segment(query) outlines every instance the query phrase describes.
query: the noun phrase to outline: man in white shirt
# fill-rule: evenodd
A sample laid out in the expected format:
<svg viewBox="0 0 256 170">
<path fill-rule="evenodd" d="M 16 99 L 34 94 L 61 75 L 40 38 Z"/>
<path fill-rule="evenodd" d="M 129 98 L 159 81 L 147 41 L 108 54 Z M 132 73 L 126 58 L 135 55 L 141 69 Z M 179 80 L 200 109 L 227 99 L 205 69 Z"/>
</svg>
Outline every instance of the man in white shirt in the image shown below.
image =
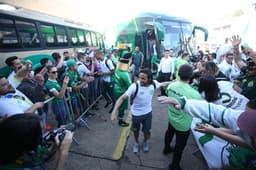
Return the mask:
<svg viewBox="0 0 256 170">
<path fill-rule="evenodd" d="M 105 58 L 104 59 L 103 52 L 99 50 L 96 50 L 95 53 L 96 58 L 99 62 L 101 70 L 97 73 L 97 75 L 102 77 L 102 94 L 104 98 L 105 98 L 107 102 L 105 106 L 106 107 L 111 103 L 115 104 L 114 89 L 114 84 L 111 79 L 111 76 L 114 74 L 115 68 L 113 64 L 111 59 Z M 112 108 L 109 110 L 112 111 Z"/>
<path fill-rule="evenodd" d="M 78 61 L 76 63 L 78 66 L 77 70 L 81 78 L 82 77 L 83 77 L 86 83 L 90 83 L 90 82 L 94 81 L 93 73 L 86 67 L 84 63 L 86 62 L 86 56 L 82 53 L 78 53 L 77 56 Z M 82 103 L 85 110 L 89 105 L 89 93 L 88 84 L 86 84 L 81 90 L 81 92 L 83 96 L 84 98 L 85 96 L 85 101 L 83 102 Z M 93 113 L 90 113 L 88 110 L 88 113 L 89 115 L 93 115 Z"/>
<path fill-rule="evenodd" d="M 44 104 L 43 102 L 38 102 L 34 104 L 21 92 L 17 90 L 14 89 L 9 82 L 5 77 L 0 75 L 0 117 L 4 117 L 16 114 L 29 113 L 35 113 L 38 108 L 42 108 Z"/>
<path fill-rule="evenodd" d="M 236 64 L 233 59 L 234 59 L 234 57 L 233 53 L 227 53 L 224 60 L 218 65 L 220 71 L 225 74 L 225 76 L 229 77 L 232 81 L 233 80 L 239 76 L 240 74 L 240 70 Z"/>
<path fill-rule="evenodd" d="M 5 61 L 6 64 L 14 70 L 12 71 L 8 77 L 9 82 L 12 86 L 14 88 L 18 87 L 18 86 L 21 82 L 27 75 L 31 70 L 32 69 L 32 65 L 31 61 L 27 60 L 24 66 L 21 64 L 21 60 L 16 56 L 12 56 L 8 58 Z"/>
<path fill-rule="evenodd" d="M 161 83 L 155 80 L 153 80 L 152 72 L 148 69 L 142 69 L 139 73 L 139 81 L 137 82 L 132 84 L 125 93 L 121 96 L 119 98 L 116 102 L 115 106 L 111 115 L 111 118 L 112 122 L 115 122 L 118 109 L 125 99 L 129 97 L 129 98 L 133 100 L 131 107 L 132 117 L 132 130 L 134 133 L 135 143 L 133 147 L 133 152 L 136 153 L 139 151 L 139 137 L 140 127 L 142 124 L 142 130 L 144 134 L 143 149 L 144 153 L 149 151 L 149 146 L 148 139 L 150 138 L 150 134 L 152 121 L 152 99 L 155 89 L 160 87 L 161 86 L 168 85 L 169 82 L 165 82 Z"/>
<path fill-rule="evenodd" d="M 169 50 L 165 50 L 164 52 L 164 56 L 161 58 L 158 70 L 158 81 L 160 82 L 169 81 L 173 79 L 173 76 L 175 68 L 175 60 L 170 56 L 170 52 Z M 165 95 L 166 97 L 165 89 L 161 88 L 161 95 Z"/>
</svg>

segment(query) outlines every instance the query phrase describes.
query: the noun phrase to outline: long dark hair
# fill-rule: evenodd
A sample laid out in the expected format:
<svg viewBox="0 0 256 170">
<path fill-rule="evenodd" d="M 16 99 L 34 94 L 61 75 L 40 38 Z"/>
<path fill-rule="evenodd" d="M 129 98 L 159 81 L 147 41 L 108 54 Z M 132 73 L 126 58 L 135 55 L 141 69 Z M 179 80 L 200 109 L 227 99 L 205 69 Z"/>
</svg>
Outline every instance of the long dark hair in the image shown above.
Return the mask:
<svg viewBox="0 0 256 170">
<path fill-rule="evenodd" d="M 149 85 L 154 83 L 153 80 L 153 75 L 151 70 L 147 68 L 143 68 L 145 69 L 141 69 L 139 73 L 143 73 L 147 75 L 148 81 L 148 83 Z"/>
<path fill-rule="evenodd" d="M 209 102 L 213 102 L 219 99 L 220 99 L 220 90 L 218 86 L 217 82 L 214 76 L 212 75 L 207 74 L 200 78 L 200 80 L 198 90 L 200 93 L 204 92 L 205 94 L 205 99 Z"/>
<path fill-rule="evenodd" d="M 15 160 L 24 153 L 33 150 L 40 144 L 41 144 L 42 138 L 42 134 L 39 116 L 28 113 L 22 114 L 24 113 L 20 114 L 17 114 L 9 117 L 5 119 L 0 122 L 0 132 L 1 136 L 0 145 L 0 163 L 3 164 L 9 163 Z"/>
</svg>

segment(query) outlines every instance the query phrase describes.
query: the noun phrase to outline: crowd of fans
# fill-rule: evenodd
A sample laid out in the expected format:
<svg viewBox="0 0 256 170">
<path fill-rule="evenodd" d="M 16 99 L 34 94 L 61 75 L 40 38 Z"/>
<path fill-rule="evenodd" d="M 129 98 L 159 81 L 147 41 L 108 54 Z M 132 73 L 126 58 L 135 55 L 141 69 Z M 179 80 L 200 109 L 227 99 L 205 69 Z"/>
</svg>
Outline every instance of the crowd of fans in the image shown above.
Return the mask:
<svg viewBox="0 0 256 170">
<path fill-rule="evenodd" d="M 92 109 L 99 109 L 96 99 L 102 94 L 106 101 L 105 108 L 110 107 L 109 113 L 112 112 L 116 99 L 113 92 L 115 83 L 114 73 L 120 54 L 118 49 L 112 49 L 108 51 L 101 49 L 93 50 L 87 49 L 82 52 L 75 50 L 72 55 L 67 51 L 61 54 L 54 52 L 50 58 L 42 58 L 39 63 L 34 65 L 29 61 L 22 61 L 18 56 L 13 56 L 6 59 L 5 63 L 13 70 L 8 77 L 0 76 L 0 117 L 3 119 L 0 127 L 6 128 L 9 126 L 8 121 L 20 119 L 24 122 L 34 119 L 42 121 L 42 132 L 46 131 L 48 108 L 47 103 L 44 102 L 48 96 L 55 97 L 51 101 L 51 111 L 55 116 L 57 123 L 57 128 L 68 123 L 71 109 L 73 119 L 77 125 L 82 125 L 79 119 L 84 110 L 93 105 Z M 239 36 L 233 36 L 231 39 L 231 47 L 226 51 L 220 54 L 218 51 L 211 53 L 198 52 L 197 59 L 189 57 L 188 53 L 184 52 L 183 50 L 179 51 L 178 56 L 173 56 L 173 50 L 164 50 L 164 56 L 159 60 L 152 60 L 152 73 L 157 67 L 157 77 L 160 82 L 176 80 L 187 83 L 186 85 L 174 84 L 170 84 L 167 89 L 161 89 L 161 95 L 177 98 L 184 96 L 189 98 L 187 94 L 181 94 L 187 91 L 180 90 L 181 96 L 173 92 L 182 86 L 189 91 L 187 85 L 196 90 L 190 98 L 204 100 L 228 108 L 240 110 L 240 114 L 248 110 L 248 108 L 252 110 L 249 115 L 252 120 L 247 122 L 255 125 L 247 125 L 251 127 L 250 131 L 244 123 L 246 113 L 237 116 L 233 122 L 238 123 L 238 127 L 253 139 L 243 143 L 230 141 L 255 151 L 255 147 L 256 103 L 256 52 L 247 45 L 243 45 Z M 171 119 L 175 117 L 174 112 L 170 111 L 168 128 L 166 132 L 165 147 L 162 153 L 167 154 L 174 150 L 176 156 L 168 168 L 173 169 L 181 169 L 179 164 L 183 150 L 186 144 L 191 123 L 190 121 L 186 121 L 186 125 L 179 126 L 180 121 L 174 122 L 178 119 L 186 119 L 183 117 L 176 117 L 174 121 Z M 137 46 L 133 56 L 133 63 L 135 70 L 131 76 L 136 76 L 143 65 L 143 55 Z M 16 155 L 5 157 L 8 151 L 2 152 L 2 144 L 0 144 L 1 149 L 0 163 L 12 163 L 27 150 L 32 149 L 31 146 L 22 146 L 27 148 L 19 150 L 21 155 Z M 197 127 L 197 131 L 218 135 L 227 140 L 231 140 L 209 128 L 208 124 Z M 169 146 L 171 140 L 174 134 L 181 135 L 177 142 L 183 144 L 174 149 Z M 177 101 L 159 97 L 159 101 L 172 103 L 176 107 L 180 104 L 183 109 L 184 106 L 181 100 Z M 63 146 L 66 155 L 72 139 L 72 135 L 67 132 L 68 142 L 61 143 L 68 146 Z M 188 67 L 184 73 L 179 72 L 179 68 L 185 65 Z M 32 137 L 35 132 L 31 132 L 26 138 Z M 36 142 L 32 146 L 40 144 L 38 137 Z M 35 113 L 35 116 L 28 116 L 29 113 Z M 191 75 L 188 75 L 191 66 L 192 70 Z M 24 113 L 24 117 L 15 115 Z M 71 102 L 66 104 L 66 98 Z M 62 167 L 61 163 L 56 167 Z M 36 134 L 41 135 L 38 130 Z M 25 122 L 23 126 L 28 126 Z M 11 133 L 15 134 L 14 129 Z M 35 126 L 39 126 L 35 122 Z"/>
</svg>

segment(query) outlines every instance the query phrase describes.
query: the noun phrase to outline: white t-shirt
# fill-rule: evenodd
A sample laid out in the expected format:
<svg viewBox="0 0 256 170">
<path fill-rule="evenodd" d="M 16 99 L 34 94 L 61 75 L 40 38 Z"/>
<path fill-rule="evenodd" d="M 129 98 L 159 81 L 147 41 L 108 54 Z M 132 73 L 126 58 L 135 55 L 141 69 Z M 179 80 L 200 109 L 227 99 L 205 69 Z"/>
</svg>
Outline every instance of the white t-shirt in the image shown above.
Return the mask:
<svg viewBox="0 0 256 170">
<path fill-rule="evenodd" d="M 152 111 L 152 99 L 154 92 L 155 88 L 153 84 L 148 86 L 141 86 L 139 81 L 137 81 L 138 85 L 138 91 L 136 96 L 133 101 L 131 108 L 132 115 L 137 116 L 145 115 L 146 114 Z M 136 89 L 136 83 L 133 83 L 128 89 L 125 93 L 130 97 L 131 95 L 135 93 Z M 156 88 L 159 88 L 161 85 L 162 84 L 155 80 L 154 81 Z"/>
<path fill-rule="evenodd" d="M 166 57 L 162 57 L 160 61 L 159 67 L 159 71 L 161 71 L 163 73 L 174 73 L 175 65 L 175 60 L 171 57 L 168 56 L 166 59 Z"/>
<path fill-rule="evenodd" d="M 104 60 L 102 61 L 99 62 L 101 67 L 101 70 L 103 73 L 110 72 L 110 71 L 115 69 L 115 68 L 111 60 L 111 59 L 104 58 Z M 106 75 L 102 77 L 102 80 L 106 82 L 111 82 L 111 77 L 110 75 Z M 104 61 L 107 60 L 107 64 L 106 66 L 106 61 Z M 108 64 L 108 68 L 107 66 Z"/>
<path fill-rule="evenodd" d="M 246 108 L 246 104 L 248 103 L 249 99 L 244 96 L 233 89 L 233 83 L 232 83 L 228 81 L 218 81 L 218 86 L 220 90 L 221 95 L 221 99 L 220 99 L 214 103 L 219 104 L 229 108 L 241 110 L 245 110 Z"/>
<path fill-rule="evenodd" d="M 4 115 L 10 116 L 16 114 L 20 114 L 26 112 L 33 104 L 23 93 L 16 89 L 16 92 L 14 93 L 9 93 L 4 96 L 1 96 L 0 99 L 0 116 L 6 116 Z"/>
<path fill-rule="evenodd" d="M 78 67 L 77 70 L 80 76 L 83 77 L 84 77 L 90 73 L 90 71 L 82 62 L 78 61 L 77 63 Z M 87 88 L 88 86 L 88 84 L 87 84 L 82 88 Z"/>
<path fill-rule="evenodd" d="M 8 79 L 9 83 L 13 86 L 12 87 L 16 89 L 18 87 L 21 82 L 22 81 L 18 80 L 15 76 L 16 74 L 13 70 L 8 77 Z"/>
</svg>

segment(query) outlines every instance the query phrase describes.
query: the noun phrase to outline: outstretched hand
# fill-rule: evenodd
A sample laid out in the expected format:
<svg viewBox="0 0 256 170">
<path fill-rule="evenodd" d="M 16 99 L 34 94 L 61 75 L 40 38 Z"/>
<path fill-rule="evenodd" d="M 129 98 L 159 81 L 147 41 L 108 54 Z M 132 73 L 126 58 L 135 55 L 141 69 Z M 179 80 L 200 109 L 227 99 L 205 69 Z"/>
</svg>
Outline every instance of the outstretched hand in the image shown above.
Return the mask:
<svg viewBox="0 0 256 170">
<path fill-rule="evenodd" d="M 165 96 L 161 96 L 157 98 L 158 101 L 163 104 L 166 103 L 171 104 L 177 109 L 181 109 L 181 106 L 178 100 L 174 98 Z"/>
<path fill-rule="evenodd" d="M 197 125 L 194 129 L 196 131 L 203 133 L 210 134 L 214 134 L 214 131 L 217 129 L 215 128 L 209 124 L 201 124 Z"/>
</svg>

